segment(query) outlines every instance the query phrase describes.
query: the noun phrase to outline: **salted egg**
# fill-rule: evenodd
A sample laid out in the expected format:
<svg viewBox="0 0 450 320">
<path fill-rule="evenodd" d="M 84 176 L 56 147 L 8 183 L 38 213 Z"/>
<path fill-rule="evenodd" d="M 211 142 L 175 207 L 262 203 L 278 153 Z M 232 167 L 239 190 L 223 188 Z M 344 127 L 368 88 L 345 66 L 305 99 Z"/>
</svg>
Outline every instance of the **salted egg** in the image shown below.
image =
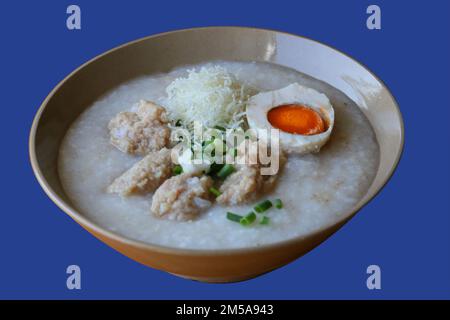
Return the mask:
<svg viewBox="0 0 450 320">
<path fill-rule="evenodd" d="M 327 96 L 313 89 L 302 86 L 297 83 L 293 83 L 278 90 L 269 91 L 260 93 L 250 98 L 247 105 L 246 114 L 249 127 L 256 130 L 263 129 L 279 129 L 280 146 L 283 150 L 288 153 L 304 154 L 314 152 L 318 152 L 323 145 L 327 142 L 333 129 L 334 123 L 334 110 Z"/>
</svg>

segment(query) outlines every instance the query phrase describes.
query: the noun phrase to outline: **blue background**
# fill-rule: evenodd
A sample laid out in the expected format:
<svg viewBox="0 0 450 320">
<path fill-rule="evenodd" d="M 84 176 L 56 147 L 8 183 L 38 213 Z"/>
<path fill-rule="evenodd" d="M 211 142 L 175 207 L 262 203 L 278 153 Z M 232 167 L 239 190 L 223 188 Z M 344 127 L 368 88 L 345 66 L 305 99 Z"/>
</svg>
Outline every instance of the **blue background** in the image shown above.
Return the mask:
<svg viewBox="0 0 450 320">
<path fill-rule="evenodd" d="M 151 299 L 218 298 L 285 298 L 290 299 L 313 298 L 450 298 L 449 122 L 450 118 L 449 94 L 449 27 L 450 1 L 372 1 L 382 8 L 382 31 L 370 31 L 365 27 L 367 1 L 223 1 L 74 1 L 82 9 L 82 30 L 73 32 L 65 28 L 67 1 L 2 2 L 0 22 L 1 42 L 1 120 L 2 154 L 1 158 L 0 283 L 0 298 L 147 298 Z M 362 62 L 384 80 L 398 101 L 405 120 L 406 141 L 403 158 L 391 181 L 377 197 L 336 234 L 306 256 L 274 272 L 246 282 L 222 285 L 200 283 L 181 279 L 143 266 L 128 259 L 100 242 L 83 230 L 48 199 L 34 178 L 28 159 L 28 135 L 33 117 L 40 104 L 53 87 L 77 66 L 112 47 L 148 35 L 175 29 L 210 25 L 229 25 L 252 26 L 281 30 L 310 37 L 336 47 Z M 82 270 L 82 290 L 67 291 L 65 269 L 70 264 L 79 264 Z M 366 267 L 376 263 L 382 267 L 382 291 L 366 289 Z"/>
</svg>

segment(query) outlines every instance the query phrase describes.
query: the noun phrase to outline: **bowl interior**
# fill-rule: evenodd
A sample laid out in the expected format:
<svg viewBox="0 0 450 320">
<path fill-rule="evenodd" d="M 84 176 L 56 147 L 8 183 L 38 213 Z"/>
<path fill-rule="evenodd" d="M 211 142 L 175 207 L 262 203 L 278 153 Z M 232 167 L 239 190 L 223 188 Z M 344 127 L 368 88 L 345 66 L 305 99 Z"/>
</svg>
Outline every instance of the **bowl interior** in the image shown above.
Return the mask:
<svg viewBox="0 0 450 320">
<path fill-rule="evenodd" d="M 30 136 L 30 150 L 33 167 L 40 183 L 52 199 L 61 207 L 68 208 L 72 217 L 76 219 L 82 217 L 76 211 L 62 189 L 57 170 L 57 160 L 59 145 L 68 127 L 83 110 L 108 91 L 129 79 L 152 73 L 165 72 L 180 65 L 193 64 L 211 60 L 257 61 L 270 62 L 298 70 L 333 86 L 343 92 L 358 105 L 369 120 L 375 132 L 380 148 L 380 164 L 372 185 L 353 210 L 342 218 L 348 217 L 373 197 L 383 187 L 395 168 L 403 148 L 403 124 L 396 102 L 384 84 L 362 65 L 339 51 L 312 40 L 288 34 L 267 30 L 233 27 L 212 27 L 171 32 L 141 39 L 114 49 L 93 59 L 76 70 L 59 84 L 44 101 L 35 119 Z"/>
</svg>

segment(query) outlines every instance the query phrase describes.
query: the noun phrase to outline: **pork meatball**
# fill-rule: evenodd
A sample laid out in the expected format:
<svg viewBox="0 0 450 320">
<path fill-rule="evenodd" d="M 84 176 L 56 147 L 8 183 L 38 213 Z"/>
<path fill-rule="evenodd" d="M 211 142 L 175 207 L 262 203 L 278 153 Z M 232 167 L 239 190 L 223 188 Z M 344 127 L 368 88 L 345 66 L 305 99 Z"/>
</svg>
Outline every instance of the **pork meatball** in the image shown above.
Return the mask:
<svg viewBox="0 0 450 320">
<path fill-rule="evenodd" d="M 149 101 L 140 100 L 136 112 L 129 111 L 121 112 L 114 117 L 109 123 L 108 127 L 110 135 L 110 143 L 123 152 L 131 154 L 144 155 L 149 152 L 159 150 L 169 144 L 170 136 L 170 130 L 167 124 L 168 122 L 166 112 L 164 108 Z"/>
<path fill-rule="evenodd" d="M 241 165 L 238 169 L 229 176 L 228 176 L 220 187 L 221 195 L 216 198 L 217 202 L 221 204 L 235 205 L 247 202 L 255 198 L 262 184 L 262 180 L 258 166 Z"/>
<path fill-rule="evenodd" d="M 203 211 L 211 205 L 209 189 L 213 185 L 213 181 L 209 176 L 198 177 L 186 173 L 172 177 L 165 181 L 156 191 L 153 196 L 151 208 L 153 215 L 170 220 L 175 220 L 182 221 L 191 220 L 195 218 Z"/>
<path fill-rule="evenodd" d="M 237 205 L 249 202 L 254 200 L 261 194 L 270 191 L 275 185 L 280 172 L 286 161 L 286 156 L 281 152 L 278 156 L 278 165 L 276 173 L 268 175 L 262 174 L 262 169 L 270 167 L 270 164 L 266 165 L 262 165 L 258 163 L 254 164 L 240 164 L 236 165 L 236 171 L 229 175 L 222 184 L 219 189 L 221 195 L 216 198 L 217 202 L 222 205 Z M 272 170 L 266 170 L 270 172 Z"/>
<path fill-rule="evenodd" d="M 110 193 L 117 193 L 126 196 L 137 193 L 142 194 L 154 191 L 158 187 L 172 174 L 172 168 L 171 153 L 170 149 L 164 148 L 158 151 L 151 152 L 116 179 L 113 182 L 106 190 Z"/>
</svg>

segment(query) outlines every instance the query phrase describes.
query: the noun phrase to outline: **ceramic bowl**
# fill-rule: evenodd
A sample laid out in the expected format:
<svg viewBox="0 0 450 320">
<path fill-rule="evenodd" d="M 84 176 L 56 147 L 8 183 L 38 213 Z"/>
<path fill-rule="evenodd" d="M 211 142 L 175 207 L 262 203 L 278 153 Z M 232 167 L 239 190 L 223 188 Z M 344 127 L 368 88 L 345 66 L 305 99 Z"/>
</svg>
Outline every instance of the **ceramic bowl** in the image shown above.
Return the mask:
<svg viewBox="0 0 450 320">
<path fill-rule="evenodd" d="M 208 27 L 176 31 L 150 36 L 122 45 L 96 57 L 76 69 L 56 86 L 41 105 L 32 124 L 29 143 L 31 163 L 38 181 L 49 197 L 65 212 L 84 228 L 102 241 L 128 257 L 145 265 L 187 278 L 211 282 L 228 282 L 248 279 L 282 266 L 299 257 L 318 245 L 336 231 L 380 191 L 395 170 L 402 151 L 404 136 L 402 118 L 395 100 L 381 80 L 365 67 L 344 53 L 311 39 L 276 31 L 237 27 Z M 292 68 L 324 81 L 342 91 L 357 104 L 373 126 L 380 149 L 380 163 L 375 177 L 365 196 L 350 210 L 342 214 L 342 219 L 336 223 L 326 226 L 312 234 L 269 245 L 253 248 L 214 250 L 191 250 L 172 248 L 140 242 L 112 232 L 92 222 L 81 212 L 76 210 L 62 188 L 57 170 L 57 158 L 59 145 L 67 129 L 82 111 L 108 91 L 128 80 L 153 73 L 166 72 L 180 65 L 201 63 L 210 60 L 264 61 Z"/>
</svg>

